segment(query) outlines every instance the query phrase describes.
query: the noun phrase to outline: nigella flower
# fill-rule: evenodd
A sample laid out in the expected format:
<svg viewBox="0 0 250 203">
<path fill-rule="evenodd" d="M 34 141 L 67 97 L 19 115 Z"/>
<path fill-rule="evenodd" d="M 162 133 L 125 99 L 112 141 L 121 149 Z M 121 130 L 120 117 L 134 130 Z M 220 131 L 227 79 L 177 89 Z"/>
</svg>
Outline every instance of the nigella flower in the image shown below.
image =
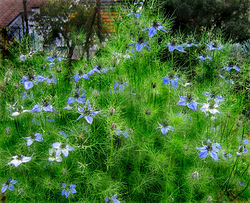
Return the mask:
<svg viewBox="0 0 250 203">
<path fill-rule="evenodd" d="M 49 57 L 49 56 L 45 58 L 45 61 L 53 62 L 55 59 L 51 57 Z"/>
<path fill-rule="evenodd" d="M 234 84 L 234 82 L 231 78 L 230 80 L 226 79 L 226 77 L 220 74 L 219 73 L 219 77 L 220 77 L 225 80 L 225 82 L 230 84 Z"/>
<path fill-rule="evenodd" d="M 90 124 L 92 124 L 93 120 L 93 117 L 97 115 L 100 111 L 91 111 L 92 108 L 89 102 L 89 100 L 87 100 L 84 107 L 82 108 L 83 107 L 78 107 L 79 114 L 80 113 L 82 114 L 78 117 L 77 121 L 78 120 L 83 117 L 84 117 L 86 121 Z"/>
<path fill-rule="evenodd" d="M 106 203 L 111 203 L 113 200 L 113 203 L 121 203 L 119 202 L 121 201 L 117 200 L 117 196 L 119 195 L 116 194 L 114 195 L 109 199 L 108 197 L 104 197 L 106 198 L 104 199 Z"/>
<path fill-rule="evenodd" d="M 67 134 L 63 131 L 59 131 L 59 134 L 63 135 L 65 139 L 66 137 L 67 139 Z"/>
<path fill-rule="evenodd" d="M 59 154 L 59 156 L 56 156 L 56 151 L 58 151 L 53 148 L 52 148 L 50 149 L 49 150 L 49 156 L 48 160 L 51 162 L 54 161 L 58 162 L 62 162 L 62 158 Z"/>
<path fill-rule="evenodd" d="M 80 69 L 79 72 L 73 76 L 73 77 L 76 83 L 77 81 L 78 83 L 79 79 L 84 78 L 82 79 L 87 79 L 88 81 L 89 78 L 87 74 L 83 74 L 83 73 Z"/>
<path fill-rule="evenodd" d="M 30 146 L 34 141 L 41 142 L 43 141 L 43 138 L 41 134 L 40 133 L 37 133 L 33 134 L 29 137 L 25 137 L 25 138 L 27 141 L 27 146 Z"/>
<path fill-rule="evenodd" d="M 238 73 L 241 69 L 237 66 L 233 66 L 230 62 L 228 65 L 228 66 L 223 67 L 221 70 L 224 70 L 229 71 L 233 69 L 237 71 Z"/>
<path fill-rule="evenodd" d="M 199 104 L 201 103 L 199 103 L 194 100 L 193 99 L 190 95 L 188 97 L 184 96 L 179 96 L 180 100 L 177 104 L 178 105 L 182 106 L 186 106 L 190 109 L 194 111 L 198 110 L 197 109 L 197 105 Z"/>
<path fill-rule="evenodd" d="M 57 84 L 57 80 L 52 74 L 51 76 L 47 78 L 47 82 L 48 84 L 52 83 Z"/>
<path fill-rule="evenodd" d="M 18 183 L 19 182 L 15 180 L 11 180 L 10 178 L 7 180 L 8 181 L 2 184 L 1 193 L 5 193 L 8 188 L 10 191 L 14 191 L 14 184 Z"/>
<path fill-rule="evenodd" d="M 141 15 L 141 13 L 137 13 L 131 12 L 133 13 L 127 14 L 128 17 L 132 15 L 133 15 L 137 18 L 139 18 Z"/>
<path fill-rule="evenodd" d="M 9 165 L 11 164 L 16 167 L 23 163 L 29 162 L 31 159 L 31 157 L 27 157 L 20 155 L 19 156 L 15 156 L 11 157 L 14 159 L 7 164 Z"/>
<path fill-rule="evenodd" d="M 32 88 L 33 86 L 33 82 L 31 80 L 35 79 L 33 78 L 29 78 L 25 76 L 24 75 L 20 81 L 20 83 L 22 83 L 23 84 L 25 89 L 27 89 L 27 90 Z"/>
<path fill-rule="evenodd" d="M 37 84 L 44 81 L 48 79 L 47 77 L 43 77 L 42 75 L 37 75 L 34 80 L 35 80 L 35 84 Z"/>
<path fill-rule="evenodd" d="M 212 57 L 206 56 L 202 55 L 204 56 L 200 56 L 196 58 L 201 60 L 199 61 L 203 61 L 208 60 L 212 61 Z"/>
<path fill-rule="evenodd" d="M 78 90 L 77 92 L 77 89 L 75 94 L 74 97 L 69 97 L 67 100 L 67 104 L 71 104 L 75 102 L 75 101 L 80 104 L 83 104 L 85 101 L 85 94 L 83 94 L 87 92 L 83 89 Z M 83 92 L 81 95 L 81 91 Z"/>
<path fill-rule="evenodd" d="M 151 27 L 144 29 L 144 31 L 149 30 L 148 35 L 150 36 L 148 37 L 153 37 L 157 32 L 157 30 L 160 30 L 166 32 L 166 31 L 162 25 L 156 22 L 153 22 L 153 23 L 152 27 Z"/>
<path fill-rule="evenodd" d="M 23 101 L 27 99 L 28 97 L 28 93 L 27 92 L 23 92 L 22 95 L 22 99 Z M 30 98 L 33 98 L 34 97 L 32 92 L 30 92 Z"/>
<path fill-rule="evenodd" d="M 28 58 L 26 57 L 28 56 L 21 54 L 19 58 L 19 61 L 23 62 Z"/>
<path fill-rule="evenodd" d="M 188 42 L 188 43 L 185 44 L 186 47 L 192 47 L 193 46 L 198 47 L 198 44 L 193 43 L 190 39 Z"/>
<path fill-rule="evenodd" d="M 216 161 L 218 161 L 218 156 L 217 154 L 221 148 L 220 144 L 216 143 L 212 143 L 208 138 L 207 143 L 207 145 L 195 149 L 200 150 L 199 158 L 205 158 L 209 155 Z"/>
<path fill-rule="evenodd" d="M 53 112 L 57 113 L 59 112 L 55 110 L 52 106 L 53 105 L 48 104 L 48 102 L 43 102 L 43 105 L 41 105 L 39 104 L 34 106 L 29 112 L 33 113 L 37 113 L 42 111 L 43 110 L 46 112 Z"/>
<path fill-rule="evenodd" d="M 115 133 L 117 136 L 122 135 L 126 138 L 130 137 L 129 136 L 129 129 L 124 130 L 124 131 L 117 129 L 115 129 Z"/>
<path fill-rule="evenodd" d="M 90 70 L 88 73 L 88 75 L 91 75 L 95 73 L 95 72 L 100 73 L 102 73 L 100 71 L 101 67 L 97 65 L 96 66 L 95 64 L 94 69 Z"/>
<path fill-rule="evenodd" d="M 75 187 L 77 186 L 73 184 L 72 184 L 68 186 L 66 185 L 68 184 L 62 184 L 63 191 L 62 189 L 61 195 L 66 197 L 67 199 L 70 195 L 71 193 L 72 195 L 76 193 L 77 193 Z"/>
<path fill-rule="evenodd" d="M 203 93 L 207 96 L 208 96 L 207 101 L 209 101 L 213 99 L 216 105 L 219 105 L 220 102 L 224 101 L 223 96 L 221 95 L 216 95 L 212 92 L 213 93 L 210 93 L 206 91 L 206 92 Z"/>
<path fill-rule="evenodd" d="M 150 49 L 148 43 L 149 42 L 143 42 L 143 38 L 141 37 L 140 37 L 137 42 L 133 43 L 131 43 L 127 46 L 135 45 L 136 51 L 139 52 L 144 48 L 142 47 L 146 47 L 149 51 Z"/>
<path fill-rule="evenodd" d="M 66 59 L 60 56 L 58 56 L 57 59 L 60 63 L 62 61 Z"/>
<path fill-rule="evenodd" d="M 185 109 L 183 109 L 183 110 L 175 115 L 175 117 L 180 116 L 184 115 L 182 116 L 188 116 L 191 121 L 192 121 L 192 117 L 189 113 L 188 115 Z"/>
<path fill-rule="evenodd" d="M 74 149 L 75 148 L 71 147 L 68 145 L 63 144 L 59 142 L 56 142 L 52 144 L 53 149 L 55 149 L 56 153 L 55 155 L 56 157 L 61 155 L 61 153 L 65 156 L 63 157 L 68 157 L 68 155 L 69 151 L 73 151 Z"/>
<path fill-rule="evenodd" d="M 204 43 L 209 47 L 209 51 L 215 50 L 215 49 L 219 50 L 223 49 L 223 46 L 218 46 L 218 48 L 216 44 L 211 42 L 210 44 Z"/>
<path fill-rule="evenodd" d="M 243 152 L 244 153 L 248 153 L 248 149 L 246 147 L 247 144 L 249 143 L 247 139 L 244 139 L 242 142 L 242 138 L 238 137 L 239 141 L 241 144 L 239 147 L 237 154 L 239 156 L 241 156 Z"/>
<path fill-rule="evenodd" d="M 126 85 L 128 87 L 129 86 L 128 83 L 124 82 L 125 83 L 119 82 L 115 82 L 113 86 L 113 93 L 118 93 L 122 92 L 125 88 Z M 110 89 L 110 94 L 112 92 Z"/>
<path fill-rule="evenodd" d="M 162 123 L 164 124 L 160 124 L 160 126 L 155 129 L 159 129 L 160 128 L 163 135 L 165 135 L 167 133 L 169 132 L 167 131 L 171 130 L 173 133 L 174 129 L 172 126 L 168 126 L 167 123 Z"/>
<path fill-rule="evenodd" d="M 223 149 L 222 151 L 223 155 L 223 159 L 226 161 L 228 161 L 228 158 L 232 158 L 232 154 L 230 153 L 226 153 Z"/>
<path fill-rule="evenodd" d="M 167 49 L 171 52 L 173 52 L 175 49 L 181 52 L 184 52 L 183 46 L 175 44 L 177 43 L 173 41 L 171 42 L 167 45 L 164 46 L 169 48 Z"/>
<path fill-rule="evenodd" d="M 216 108 L 219 106 L 216 104 L 212 104 L 204 103 L 202 107 L 200 109 L 202 112 L 207 113 L 208 112 L 212 114 L 220 113 Z"/>
<path fill-rule="evenodd" d="M 172 84 L 172 88 L 175 89 L 177 86 L 178 88 L 178 80 L 181 80 L 176 76 L 173 75 L 175 74 L 169 74 L 169 77 L 164 77 L 163 82 L 162 84 L 165 85 L 166 84 L 170 84 L 171 83 Z"/>
</svg>

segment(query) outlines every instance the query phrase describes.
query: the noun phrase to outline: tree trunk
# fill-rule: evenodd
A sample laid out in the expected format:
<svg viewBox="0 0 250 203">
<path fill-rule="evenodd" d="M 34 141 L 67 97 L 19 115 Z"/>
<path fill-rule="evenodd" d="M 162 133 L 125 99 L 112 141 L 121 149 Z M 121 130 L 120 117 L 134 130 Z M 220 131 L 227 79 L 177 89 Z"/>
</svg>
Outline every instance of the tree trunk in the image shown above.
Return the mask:
<svg viewBox="0 0 250 203">
<path fill-rule="evenodd" d="M 23 0 L 23 4 L 24 14 L 25 25 L 26 29 L 25 28 L 26 32 L 25 32 L 27 36 L 29 33 L 28 16 L 27 18 L 27 5 L 26 7 L 27 0 Z"/>
</svg>

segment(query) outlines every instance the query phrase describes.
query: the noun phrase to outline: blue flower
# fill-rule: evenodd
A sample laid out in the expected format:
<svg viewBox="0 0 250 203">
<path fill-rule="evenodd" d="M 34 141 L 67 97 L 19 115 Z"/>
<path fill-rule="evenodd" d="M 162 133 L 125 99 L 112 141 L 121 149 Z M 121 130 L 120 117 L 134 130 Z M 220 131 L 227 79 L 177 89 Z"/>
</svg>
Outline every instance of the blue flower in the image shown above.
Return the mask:
<svg viewBox="0 0 250 203">
<path fill-rule="evenodd" d="M 199 61 L 203 61 L 208 60 L 212 61 L 212 57 L 206 56 L 200 56 L 196 58 L 201 60 Z"/>
<path fill-rule="evenodd" d="M 165 123 L 161 124 L 160 125 L 160 126 L 155 129 L 159 129 L 160 128 L 163 135 L 165 135 L 167 133 L 169 132 L 167 131 L 171 130 L 173 133 L 174 129 L 172 126 L 169 126 Z"/>
<path fill-rule="evenodd" d="M 187 96 L 179 96 L 180 100 L 177 105 L 184 106 L 186 106 L 190 109 L 194 111 L 198 110 L 197 109 L 197 105 L 201 103 L 199 103 L 193 100 L 194 99 L 190 96 L 186 97 Z"/>
<path fill-rule="evenodd" d="M 214 93 L 210 93 L 206 91 L 206 92 L 203 93 L 207 96 L 208 96 L 207 101 L 209 101 L 213 99 L 216 105 L 219 105 L 220 102 L 224 101 L 223 96 L 221 95 L 215 95 Z"/>
<path fill-rule="evenodd" d="M 129 136 L 129 129 L 127 129 L 123 131 L 122 131 L 118 129 L 114 130 L 117 131 L 115 133 L 117 136 L 122 135 L 126 138 L 130 137 Z"/>
<path fill-rule="evenodd" d="M 193 46 L 198 47 L 198 44 L 193 43 L 191 40 L 187 43 L 186 42 L 184 46 L 188 47 L 192 47 Z"/>
<path fill-rule="evenodd" d="M 232 158 L 232 154 L 230 153 L 226 153 L 224 152 L 226 151 L 222 150 L 223 155 L 223 159 L 226 161 L 228 161 L 228 158 Z"/>
<path fill-rule="evenodd" d="M 67 138 L 67 134 L 63 131 L 59 131 L 59 134 L 63 135 L 66 139 Z"/>
<path fill-rule="evenodd" d="M 141 36 L 138 41 L 139 42 L 132 43 L 127 46 L 135 45 L 136 51 L 139 52 L 144 48 L 142 47 L 146 47 L 149 51 L 150 49 L 148 43 L 149 42 L 143 42 L 143 38 Z"/>
<path fill-rule="evenodd" d="M 25 137 L 25 138 L 27 141 L 27 146 L 30 146 L 34 141 L 41 142 L 43 141 L 43 138 L 41 134 L 39 133 L 34 133 L 36 134 L 29 136 L 31 137 Z"/>
<path fill-rule="evenodd" d="M 207 143 L 207 145 L 202 147 L 197 148 L 195 149 L 200 150 L 199 158 L 205 158 L 209 155 L 216 161 L 218 161 L 218 156 L 217 154 L 221 148 L 220 144 L 216 143 L 212 143 L 208 138 Z"/>
<path fill-rule="evenodd" d="M 163 84 L 162 82 L 163 85 L 168 84 L 172 83 L 170 84 L 172 84 L 172 88 L 175 89 L 177 86 L 178 88 L 178 80 L 181 80 L 176 76 L 175 76 L 172 74 L 170 74 L 169 77 L 164 77 L 163 80 Z"/>
<path fill-rule="evenodd" d="M 128 17 L 132 15 L 133 15 L 137 18 L 139 18 L 141 15 L 141 13 L 137 13 L 131 12 L 133 13 L 127 14 Z"/>
<path fill-rule="evenodd" d="M 63 191 L 62 189 L 61 195 L 66 197 L 67 199 L 72 193 L 72 195 L 76 193 L 77 193 L 76 188 L 75 190 L 76 185 L 72 184 L 68 186 L 66 185 L 68 184 L 62 184 Z"/>
<path fill-rule="evenodd" d="M 219 77 L 220 77 L 225 80 L 225 82 L 230 84 L 234 84 L 234 82 L 231 78 L 230 80 L 226 79 L 226 77 L 220 74 L 219 73 Z"/>
<path fill-rule="evenodd" d="M 110 200 L 108 197 L 104 197 L 106 198 L 104 199 L 106 203 L 111 203 L 112 200 L 113 202 L 114 203 L 121 203 L 119 202 L 121 201 L 117 200 L 117 196 L 118 196 L 116 193 L 115 195 L 110 198 Z"/>
<path fill-rule="evenodd" d="M 128 83 L 124 82 L 125 83 L 119 82 L 115 82 L 113 86 L 113 93 L 118 93 L 122 92 L 125 88 L 126 85 L 128 88 Z M 111 94 L 111 89 L 110 92 Z"/>
<path fill-rule="evenodd" d="M 85 94 L 84 93 L 85 93 L 86 93 L 85 90 L 81 89 L 79 90 L 75 93 L 74 97 L 69 97 L 67 100 L 67 104 L 71 104 L 75 102 L 75 101 L 80 104 L 83 104 L 85 101 L 85 96 L 86 98 Z M 83 93 L 84 94 L 81 94 L 81 91 L 85 92 Z"/>
<path fill-rule="evenodd" d="M 14 184 L 18 183 L 19 182 L 15 180 L 11 180 L 10 178 L 7 180 L 8 181 L 2 184 L 1 193 L 5 193 L 8 188 L 10 191 L 14 191 Z"/>
<path fill-rule="evenodd" d="M 173 52 L 175 49 L 181 52 L 184 52 L 183 46 L 175 44 L 177 43 L 173 41 L 167 45 L 164 46 L 169 48 L 167 49 L 171 52 Z"/>
<path fill-rule="evenodd" d="M 80 70 L 78 73 L 73 76 L 73 77 L 76 83 L 77 81 L 78 83 L 79 79 L 84 78 L 82 79 L 87 79 L 88 81 L 89 78 L 87 74 L 82 74 L 84 73 Z"/>
<path fill-rule="evenodd" d="M 37 84 L 44 81 L 48 79 L 47 77 L 44 77 L 40 75 L 39 75 L 35 77 L 35 84 Z"/>
<path fill-rule="evenodd" d="M 239 72 L 241 69 L 237 66 L 231 66 L 231 64 L 230 64 L 227 66 L 222 68 L 221 70 L 224 70 L 229 71 L 233 69 Z"/>
<path fill-rule="evenodd" d="M 160 30 L 166 32 L 166 31 L 162 25 L 156 22 L 153 22 L 153 23 L 152 27 L 151 27 L 144 29 L 144 31 L 149 30 L 148 35 L 150 36 L 148 37 L 153 37 L 157 32 L 157 30 Z"/>
<path fill-rule="evenodd" d="M 47 82 L 48 84 L 52 83 L 57 84 L 57 80 L 52 74 L 48 79 L 47 77 Z"/>
<path fill-rule="evenodd" d="M 209 51 L 215 50 L 215 49 L 219 50 L 223 49 L 223 46 L 218 46 L 217 48 L 216 44 L 211 42 L 210 44 L 204 43 L 209 47 Z"/>
<path fill-rule="evenodd" d="M 241 144 L 239 147 L 237 154 L 239 156 L 241 156 L 243 152 L 244 153 L 248 153 L 248 148 L 247 150 L 246 145 L 250 142 L 246 139 L 243 140 L 243 142 L 241 137 L 238 137 L 239 141 Z"/>
<path fill-rule="evenodd" d="M 88 75 L 91 75 L 95 73 L 95 72 L 100 73 L 102 72 L 100 72 L 100 68 L 97 64 L 96 66 L 95 64 L 94 69 L 90 70 L 88 73 Z"/>
<path fill-rule="evenodd" d="M 20 81 L 21 84 L 23 84 L 25 89 L 27 89 L 27 90 L 32 88 L 33 86 L 33 82 L 31 80 L 35 79 L 34 78 L 33 76 L 29 77 L 29 78 L 25 76 L 24 75 Z"/>
<path fill-rule="evenodd" d="M 45 61 L 53 62 L 55 59 L 51 57 L 49 57 L 49 56 L 45 58 Z"/>
<path fill-rule="evenodd" d="M 188 115 L 187 113 L 184 108 L 182 111 L 176 114 L 175 113 L 175 117 L 180 116 L 184 115 L 182 116 L 188 116 L 191 121 L 192 121 L 192 117 L 189 113 Z"/>
<path fill-rule="evenodd" d="M 32 108 L 33 109 L 25 112 L 37 113 L 41 112 L 43 110 L 46 112 L 53 112 L 57 113 L 59 112 L 55 110 L 52 106 L 53 105 L 50 105 L 46 102 L 44 102 L 43 105 L 37 104 L 39 105 L 34 105 L 34 107 Z"/>
<path fill-rule="evenodd" d="M 83 107 L 78 107 L 78 111 L 81 115 L 78 117 L 76 121 L 83 117 L 84 117 L 86 121 L 90 124 L 92 124 L 93 120 L 93 117 L 97 115 L 97 114 L 101 112 L 99 111 L 91 111 L 91 106 L 89 102 L 89 100 L 87 100 L 84 107 L 82 108 Z"/>
<path fill-rule="evenodd" d="M 60 63 L 62 60 L 65 60 L 65 58 L 63 58 L 60 56 L 58 56 L 57 59 Z"/>
</svg>

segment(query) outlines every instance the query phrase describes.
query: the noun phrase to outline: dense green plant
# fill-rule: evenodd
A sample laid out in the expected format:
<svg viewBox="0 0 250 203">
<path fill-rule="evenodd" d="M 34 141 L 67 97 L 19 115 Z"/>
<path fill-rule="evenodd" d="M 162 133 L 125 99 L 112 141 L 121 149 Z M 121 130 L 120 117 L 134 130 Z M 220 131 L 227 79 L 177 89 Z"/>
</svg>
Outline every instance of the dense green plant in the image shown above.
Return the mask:
<svg viewBox="0 0 250 203">
<path fill-rule="evenodd" d="M 235 57 L 233 45 L 224 41 L 221 35 L 212 35 L 207 31 L 198 39 L 194 33 L 187 36 L 171 30 L 172 20 L 158 15 L 153 15 L 146 8 L 140 11 L 140 15 L 132 9 L 124 13 L 122 9 L 118 10 L 119 17 L 114 23 L 116 31 L 97 54 L 89 59 L 79 60 L 72 63 L 73 77 L 65 81 L 68 65 L 61 57 L 51 56 L 44 52 L 24 56 L 17 52 L 15 59 L 6 61 L 0 72 L 0 111 L 1 115 L 0 130 L 0 169 L 1 199 L 5 199 L 9 202 L 173 202 L 249 201 L 249 167 L 248 150 L 249 146 L 248 89 L 249 79 L 248 75 L 249 59 Z M 240 54 L 242 47 L 236 50 Z"/>
</svg>

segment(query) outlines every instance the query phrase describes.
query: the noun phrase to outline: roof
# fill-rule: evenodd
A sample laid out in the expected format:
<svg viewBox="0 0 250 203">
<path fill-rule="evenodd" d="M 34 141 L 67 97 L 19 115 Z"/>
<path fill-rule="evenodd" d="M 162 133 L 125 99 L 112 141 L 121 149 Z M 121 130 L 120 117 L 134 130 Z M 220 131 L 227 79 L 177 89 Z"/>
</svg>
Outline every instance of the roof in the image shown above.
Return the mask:
<svg viewBox="0 0 250 203">
<path fill-rule="evenodd" d="M 23 12 L 23 0 L 0 0 L 0 14 L 1 12 L 0 19 L 0 27 L 8 26 L 19 14 Z M 47 0 L 27 0 L 27 9 L 28 13 L 33 8 L 38 8 L 41 4 L 43 2 Z"/>
</svg>

